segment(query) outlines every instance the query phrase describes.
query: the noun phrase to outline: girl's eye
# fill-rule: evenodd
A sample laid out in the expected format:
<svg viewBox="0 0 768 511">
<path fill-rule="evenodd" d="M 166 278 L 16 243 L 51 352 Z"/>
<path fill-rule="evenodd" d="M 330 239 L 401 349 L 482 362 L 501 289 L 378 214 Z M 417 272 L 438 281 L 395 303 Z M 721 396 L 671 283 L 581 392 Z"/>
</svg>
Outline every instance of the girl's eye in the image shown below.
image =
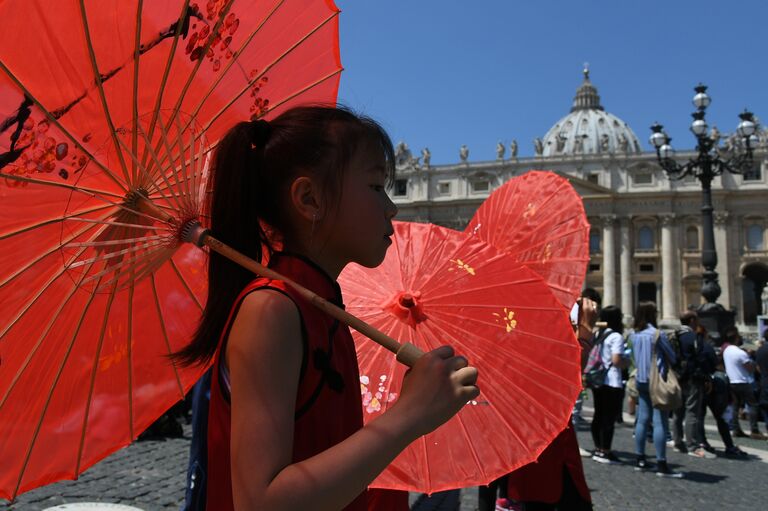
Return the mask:
<svg viewBox="0 0 768 511">
<path fill-rule="evenodd" d="M 371 186 L 374 190 L 378 192 L 382 192 L 385 191 L 385 187 L 382 185 L 371 185 Z"/>
</svg>

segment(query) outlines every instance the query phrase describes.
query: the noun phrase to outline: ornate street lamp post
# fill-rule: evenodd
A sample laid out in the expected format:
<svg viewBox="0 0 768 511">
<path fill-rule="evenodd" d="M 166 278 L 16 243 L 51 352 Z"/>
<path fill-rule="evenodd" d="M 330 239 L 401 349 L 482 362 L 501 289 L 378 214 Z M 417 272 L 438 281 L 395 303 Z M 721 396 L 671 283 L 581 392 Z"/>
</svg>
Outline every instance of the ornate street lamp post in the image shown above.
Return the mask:
<svg viewBox="0 0 768 511">
<path fill-rule="evenodd" d="M 651 128 L 650 142 L 656 149 L 658 161 L 671 180 L 679 180 L 689 175 L 694 176 L 702 183 L 702 225 L 703 231 L 702 264 L 704 268 L 702 291 L 706 303 L 699 307 L 698 312 L 702 324 L 715 337 L 726 327 L 734 324 L 734 312 L 727 310 L 716 302 L 721 293 L 716 270 L 717 258 L 714 241 L 713 212 L 711 193 L 711 180 L 727 171 L 739 174 L 752 169 L 754 165 L 752 151 L 758 141 L 756 134 L 757 127 L 752 113 L 746 110 L 738 116 L 741 120 L 737 128 L 737 135 L 726 152 L 718 147 L 718 139 L 708 135 L 708 128 L 705 118 L 706 109 L 712 101 L 706 92 L 707 86 L 699 84 L 695 89 L 694 104 L 697 110 L 692 114 L 693 120 L 690 128 L 697 140 L 696 157 L 681 165 L 675 160 L 670 138 L 663 129 L 662 125 L 655 123 Z"/>
</svg>

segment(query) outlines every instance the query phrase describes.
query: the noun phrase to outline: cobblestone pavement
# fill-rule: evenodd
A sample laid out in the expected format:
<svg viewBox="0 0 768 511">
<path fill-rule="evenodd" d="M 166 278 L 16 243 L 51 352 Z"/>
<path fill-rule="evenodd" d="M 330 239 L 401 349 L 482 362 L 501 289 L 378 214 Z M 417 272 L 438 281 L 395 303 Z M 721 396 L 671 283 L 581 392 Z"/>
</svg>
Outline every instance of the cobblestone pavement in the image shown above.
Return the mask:
<svg viewBox="0 0 768 511">
<path fill-rule="evenodd" d="M 605 466 L 584 458 L 586 476 L 597 510 L 644 510 L 673 509 L 677 511 L 718 509 L 723 508 L 736 510 L 765 508 L 768 483 L 768 442 L 737 438 L 737 444 L 750 452 L 750 457 L 742 461 L 719 456 L 715 460 L 698 459 L 669 450 L 668 458 L 672 468 L 685 473 L 685 478 L 677 480 L 659 478 L 652 473 L 636 473 L 630 464 L 618 466 Z M 21 495 L 13 506 L 0 500 L 0 510 L 24 510 L 37 511 L 65 503 L 101 501 L 131 505 L 146 511 L 178 509 L 182 503 L 190 430 L 185 427 L 185 438 L 137 442 L 113 455 L 85 472 L 78 481 L 59 482 Z M 477 503 L 477 489 L 463 489 L 434 495 L 430 497 L 411 494 L 413 511 L 475 511 Z M 631 427 L 617 426 L 614 447 L 619 457 L 628 461 L 632 459 L 633 441 Z M 589 449 L 592 445 L 588 425 L 580 428 L 578 435 L 582 446 Z M 707 422 L 707 433 L 711 443 L 723 451 L 713 423 Z M 652 458 L 653 447 L 649 444 L 646 453 Z"/>
</svg>

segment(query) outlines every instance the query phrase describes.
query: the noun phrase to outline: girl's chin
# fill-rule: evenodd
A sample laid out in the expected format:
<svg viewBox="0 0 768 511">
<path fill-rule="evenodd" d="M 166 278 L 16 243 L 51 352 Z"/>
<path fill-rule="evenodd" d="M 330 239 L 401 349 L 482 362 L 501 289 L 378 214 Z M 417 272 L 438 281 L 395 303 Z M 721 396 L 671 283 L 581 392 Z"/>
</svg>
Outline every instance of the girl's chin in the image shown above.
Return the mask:
<svg viewBox="0 0 768 511">
<path fill-rule="evenodd" d="M 387 250 L 392 241 L 389 242 L 379 253 L 375 254 L 371 254 L 355 262 L 360 265 L 369 268 L 374 268 L 379 266 L 384 260 L 386 256 Z"/>
</svg>

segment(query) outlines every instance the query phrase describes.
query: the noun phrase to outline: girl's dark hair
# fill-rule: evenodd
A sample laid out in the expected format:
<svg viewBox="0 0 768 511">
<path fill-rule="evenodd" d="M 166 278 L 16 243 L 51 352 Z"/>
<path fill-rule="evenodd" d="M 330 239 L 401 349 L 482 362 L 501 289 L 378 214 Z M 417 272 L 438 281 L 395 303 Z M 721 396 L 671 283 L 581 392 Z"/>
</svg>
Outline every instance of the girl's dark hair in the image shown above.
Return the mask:
<svg viewBox="0 0 768 511">
<path fill-rule="evenodd" d="M 645 329 L 650 325 L 657 327 L 656 319 L 657 317 L 657 311 L 656 304 L 651 301 L 643 301 L 638 304 L 635 312 L 634 323 L 633 327 L 635 331 L 641 331 Z"/>
<path fill-rule="evenodd" d="M 610 305 L 602 309 L 599 314 L 599 320 L 607 323 L 608 328 L 620 334 L 622 334 L 624 330 L 623 319 L 623 314 L 621 310 L 618 306 Z"/>
<path fill-rule="evenodd" d="M 298 176 L 308 176 L 320 182 L 329 210 L 339 203 L 343 177 L 357 148 L 373 142 L 379 148 L 389 184 L 394 174 L 394 153 L 391 139 L 377 122 L 343 107 L 321 105 L 296 107 L 286 111 L 268 123 L 268 136 L 264 135 L 263 124 L 256 130 L 253 122 L 241 122 L 229 130 L 220 141 L 215 151 L 209 185 L 211 190 L 209 203 L 204 208 L 210 217 L 210 229 L 213 236 L 249 257 L 259 261 L 272 255 L 274 237 L 292 227 L 288 225 L 287 196 L 292 183 Z M 211 250 L 208 268 L 208 297 L 199 326 L 190 344 L 172 356 L 183 365 L 204 364 L 212 359 L 234 302 L 246 285 L 255 278 L 254 274 Z M 254 146 L 261 139 L 262 145 Z"/>
</svg>

